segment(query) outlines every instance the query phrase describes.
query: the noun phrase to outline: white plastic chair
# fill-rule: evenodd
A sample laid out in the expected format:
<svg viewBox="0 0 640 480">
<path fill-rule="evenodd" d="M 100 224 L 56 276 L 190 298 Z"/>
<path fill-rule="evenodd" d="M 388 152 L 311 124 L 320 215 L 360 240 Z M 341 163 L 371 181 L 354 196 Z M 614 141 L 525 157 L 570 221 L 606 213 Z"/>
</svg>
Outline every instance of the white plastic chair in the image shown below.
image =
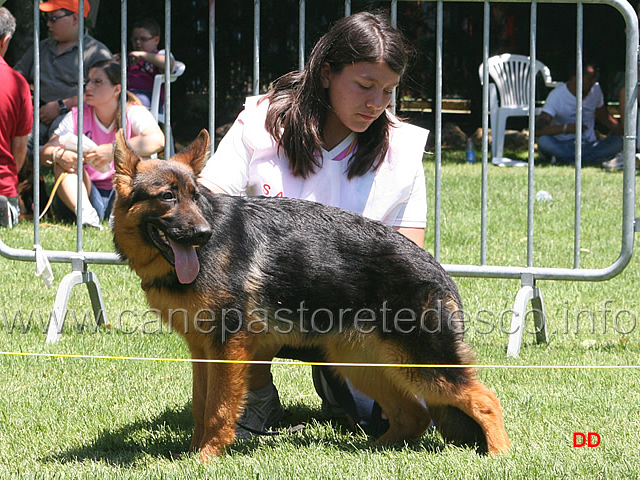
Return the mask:
<svg viewBox="0 0 640 480">
<path fill-rule="evenodd" d="M 158 123 L 165 123 L 165 117 L 164 108 L 160 110 L 160 102 L 162 87 L 165 82 L 165 74 L 157 74 L 154 78 L 154 82 L 150 106 L 150 111 L 151 113 Z M 170 82 L 173 82 L 179 78 L 184 72 L 187 66 L 182 62 L 174 60 L 174 66 L 170 76 Z M 174 145 L 170 125 L 169 127 L 169 138 L 170 152 L 164 157 L 168 158 L 174 154 Z"/>
<path fill-rule="evenodd" d="M 490 124 L 492 137 L 492 164 L 509 164 L 511 160 L 503 158 L 504 140 L 507 118 L 511 116 L 528 116 L 529 112 L 530 62 L 530 57 L 516 54 L 503 54 L 488 58 L 488 70 L 490 82 L 489 91 Z M 555 87 L 557 83 L 552 80 L 549 68 L 540 61 L 536 59 L 535 68 L 535 75 L 541 74 L 546 87 Z M 479 67 L 480 84 L 483 82 L 483 63 Z M 535 114 L 539 114 L 541 109 L 537 107 Z"/>
</svg>

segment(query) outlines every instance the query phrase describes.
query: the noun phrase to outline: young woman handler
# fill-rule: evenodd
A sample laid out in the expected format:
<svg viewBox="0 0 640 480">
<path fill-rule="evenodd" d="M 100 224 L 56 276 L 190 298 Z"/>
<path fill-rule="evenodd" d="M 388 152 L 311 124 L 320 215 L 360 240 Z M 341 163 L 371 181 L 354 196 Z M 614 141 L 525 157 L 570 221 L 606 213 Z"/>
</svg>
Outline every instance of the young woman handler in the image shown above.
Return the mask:
<svg viewBox="0 0 640 480">
<path fill-rule="evenodd" d="M 407 66 L 406 46 L 400 33 L 392 27 L 387 16 L 380 12 L 362 12 L 338 21 L 314 46 L 304 71 L 290 73 L 280 78 L 265 96 L 250 99 L 202 172 L 201 183 L 212 191 L 234 195 L 286 196 L 319 202 L 342 208 L 388 224 L 419 245 L 423 246 L 427 212 L 425 180 L 422 159 L 428 131 L 402 122 L 387 110 Z M 314 384 L 323 401 L 323 410 L 343 411 L 349 420 L 371 434 L 381 434 L 386 428 L 383 413 L 375 403 L 333 375 L 329 368 L 313 367 Z M 278 422 L 283 414 L 276 388 L 273 384 L 269 365 L 251 365 L 248 395 L 244 413 L 238 424 L 237 435 L 243 437 L 262 431 Z M 271 360 L 275 355 L 308 360 L 323 361 L 322 352 L 313 350 L 281 350 L 276 346 L 259 351 L 254 360 Z"/>
</svg>

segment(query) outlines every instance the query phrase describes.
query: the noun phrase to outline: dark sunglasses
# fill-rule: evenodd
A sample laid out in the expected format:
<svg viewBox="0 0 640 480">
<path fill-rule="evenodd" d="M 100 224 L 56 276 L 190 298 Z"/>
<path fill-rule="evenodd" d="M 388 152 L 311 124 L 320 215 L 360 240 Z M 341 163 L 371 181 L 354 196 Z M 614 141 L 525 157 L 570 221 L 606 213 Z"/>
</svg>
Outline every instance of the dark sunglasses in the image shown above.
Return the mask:
<svg viewBox="0 0 640 480">
<path fill-rule="evenodd" d="M 46 16 L 45 14 L 45 19 L 46 23 L 54 23 L 60 19 L 74 14 L 74 12 L 70 12 L 63 15 L 55 16 Z"/>
</svg>

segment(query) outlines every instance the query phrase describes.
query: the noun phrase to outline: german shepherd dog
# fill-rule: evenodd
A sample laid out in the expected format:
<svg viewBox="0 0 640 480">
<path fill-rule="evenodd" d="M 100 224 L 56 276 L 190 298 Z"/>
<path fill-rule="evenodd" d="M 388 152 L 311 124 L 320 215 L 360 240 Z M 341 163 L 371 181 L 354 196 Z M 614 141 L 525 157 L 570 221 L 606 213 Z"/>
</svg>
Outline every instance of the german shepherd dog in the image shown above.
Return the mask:
<svg viewBox="0 0 640 480">
<path fill-rule="evenodd" d="M 431 255 L 388 226 L 339 209 L 307 201 L 283 198 L 248 198 L 214 194 L 198 184 L 197 177 L 208 158 L 209 136 L 205 129 L 189 147 L 169 160 L 141 160 L 127 145 L 121 131 L 117 135 L 114 184 L 117 192 L 112 229 L 116 249 L 140 278 L 149 304 L 186 339 L 193 359 L 233 361 L 231 363 L 193 362 L 193 414 L 196 425 L 190 449 L 199 452 L 203 462 L 213 455 L 221 455 L 234 440 L 236 423 L 246 392 L 247 362 L 259 345 L 320 348 L 329 363 L 387 364 L 382 366 L 337 366 L 333 369 L 356 388 L 378 402 L 389 419 L 389 428 L 376 442 L 386 444 L 418 439 L 433 420 L 445 439 L 458 443 L 475 445 L 495 456 L 510 449 L 500 404 L 494 393 L 479 381 L 469 366 L 473 361 L 470 348 L 463 343 L 462 305 L 455 283 Z M 419 367 L 424 364 L 444 367 Z"/>
</svg>

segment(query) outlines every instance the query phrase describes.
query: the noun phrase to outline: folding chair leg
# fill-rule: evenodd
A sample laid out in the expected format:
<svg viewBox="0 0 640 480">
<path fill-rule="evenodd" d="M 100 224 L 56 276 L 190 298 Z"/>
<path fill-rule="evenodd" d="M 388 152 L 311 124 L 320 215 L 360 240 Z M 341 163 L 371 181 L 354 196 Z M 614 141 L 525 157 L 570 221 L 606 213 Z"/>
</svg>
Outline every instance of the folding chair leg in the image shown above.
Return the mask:
<svg viewBox="0 0 640 480">
<path fill-rule="evenodd" d="M 506 127 L 506 122 L 507 116 L 502 115 L 497 118 L 497 130 L 496 134 L 493 138 L 494 143 L 495 147 L 495 158 L 503 158 L 504 154 L 504 142 Z"/>
<path fill-rule="evenodd" d="M 497 108 L 494 114 L 493 110 L 490 115 L 491 133 L 492 137 L 491 150 L 492 159 L 494 158 L 498 158 L 497 153 L 497 146 L 499 137 L 498 132 L 499 114 Z"/>
</svg>

